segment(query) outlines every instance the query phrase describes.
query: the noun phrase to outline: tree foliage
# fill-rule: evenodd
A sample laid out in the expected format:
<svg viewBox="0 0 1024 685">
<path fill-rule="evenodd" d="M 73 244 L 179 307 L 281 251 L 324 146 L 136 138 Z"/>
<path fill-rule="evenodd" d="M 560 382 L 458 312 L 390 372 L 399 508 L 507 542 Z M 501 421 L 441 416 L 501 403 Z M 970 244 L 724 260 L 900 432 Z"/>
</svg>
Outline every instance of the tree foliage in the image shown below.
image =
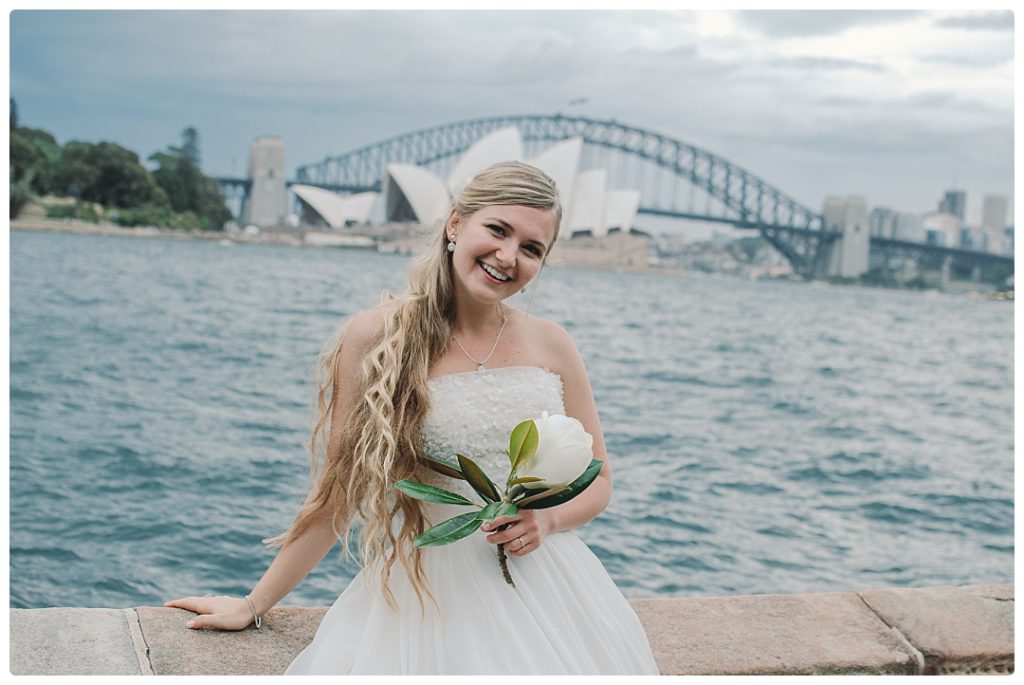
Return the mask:
<svg viewBox="0 0 1024 685">
<path fill-rule="evenodd" d="M 127 208 L 149 204 L 168 205 L 166 193 L 156 184 L 148 171 L 140 162 L 137 154 L 115 143 L 108 142 L 92 143 L 72 141 L 65 145 L 62 152 L 58 186 L 62 192 L 80 199 L 114 207 Z"/>
<path fill-rule="evenodd" d="M 32 177 L 27 183 L 32 193 L 42 195 L 54 192 L 61 156 L 61 148 L 51 134 L 43 130 L 23 127 L 18 127 L 10 131 L 10 178 L 12 186 L 23 180 L 31 172 Z"/>
<path fill-rule="evenodd" d="M 183 130 L 181 147 L 170 146 L 166 151 L 153 154 L 149 159 L 157 164 L 152 173 L 142 165 L 137 154 L 115 143 L 71 141 L 62 148 L 51 134 L 43 130 L 19 126 L 16 102 L 10 98 L 10 217 L 15 217 L 35 196 L 51 194 L 72 196 L 79 200 L 72 208 L 53 209 L 53 217 L 96 219 L 82 216 L 84 203 L 97 203 L 107 208 L 108 219 L 123 225 L 151 225 L 185 229 L 220 230 L 231 217 L 218 181 L 204 175 L 200 169 L 199 136 L 194 127 Z"/>
<path fill-rule="evenodd" d="M 180 213 L 191 212 L 198 218 L 202 227 L 208 230 L 219 230 L 232 217 L 226 206 L 225 198 L 218 182 L 204 175 L 199 166 L 200 160 L 198 134 L 194 127 L 188 127 L 182 132 L 182 146 L 169 146 L 166 151 L 155 153 L 148 158 L 158 166 L 153 173 L 154 180 L 165 192 L 174 211 Z"/>
</svg>

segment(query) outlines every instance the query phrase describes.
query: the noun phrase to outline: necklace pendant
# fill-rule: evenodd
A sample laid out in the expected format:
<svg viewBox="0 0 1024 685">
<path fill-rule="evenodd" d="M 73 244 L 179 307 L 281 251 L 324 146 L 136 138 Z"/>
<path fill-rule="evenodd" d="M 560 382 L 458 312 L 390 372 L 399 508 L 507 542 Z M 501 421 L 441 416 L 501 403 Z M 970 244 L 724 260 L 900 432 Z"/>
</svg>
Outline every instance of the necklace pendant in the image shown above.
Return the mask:
<svg viewBox="0 0 1024 685">
<path fill-rule="evenodd" d="M 477 368 L 477 371 L 485 371 L 486 369 L 485 365 L 482 363 L 480 363 Z"/>
</svg>

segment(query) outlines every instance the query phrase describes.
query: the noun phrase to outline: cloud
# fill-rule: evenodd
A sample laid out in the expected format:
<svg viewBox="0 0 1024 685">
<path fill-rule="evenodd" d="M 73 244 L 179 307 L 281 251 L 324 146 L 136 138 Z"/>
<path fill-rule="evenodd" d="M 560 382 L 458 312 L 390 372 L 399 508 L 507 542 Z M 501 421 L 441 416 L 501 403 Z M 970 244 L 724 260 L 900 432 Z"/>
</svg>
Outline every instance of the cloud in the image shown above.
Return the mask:
<svg viewBox="0 0 1024 685">
<path fill-rule="evenodd" d="M 787 11 L 748 10 L 737 12 L 736 16 L 742 26 L 756 31 L 769 38 L 787 38 L 834 35 L 842 33 L 856 26 L 888 24 L 903 22 L 921 15 L 920 11 L 856 10 L 810 11 L 806 10 Z"/>
<path fill-rule="evenodd" d="M 853 60 L 824 57 L 802 56 L 800 57 L 783 57 L 768 59 L 765 63 L 770 66 L 803 70 L 831 71 L 836 70 L 857 70 L 881 73 L 889 71 L 884 65 Z"/>
<path fill-rule="evenodd" d="M 1012 33 L 954 30 L 937 26 L 938 13 L 870 12 L 499 12 L 495 11 L 95 12 L 14 12 L 11 19 L 11 86 L 26 120 L 53 131 L 59 138 L 114 139 L 144 155 L 175 141 L 183 125 L 195 124 L 203 137 L 204 167 L 219 172 L 243 167 L 251 137 L 269 132 L 285 137 L 290 165 L 305 164 L 424 127 L 495 115 L 562 112 L 618 121 L 710 149 L 816 204 L 825 183 L 806 171 L 821 163 L 836 172 L 851 158 L 850 177 L 826 179 L 831 190 L 842 189 L 858 169 L 895 195 L 905 181 L 886 176 L 896 157 L 931 159 L 929 152 L 957 146 L 987 150 L 973 172 L 981 179 L 1001 174 L 1013 152 L 999 149 L 1012 133 Z M 938 188 L 935 170 L 925 164 L 914 183 Z M 585 97 L 585 106 L 568 104 Z"/>
<path fill-rule="evenodd" d="M 998 108 L 977 100 L 965 98 L 953 91 L 932 90 L 898 98 L 860 97 L 856 96 L 834 95 L 807 99 L 808 103 L 831 109 L 860 109 L 875 108 L 880 112 L 885 111 L 894 116 L 900 114 L 913 115 L 923 113 L 931 115 L 939 114 L 970 113 L 987 115 L 994 114 L 1002 116 L 1012 114 L 1007 110 Z"/>
<path fill-rule="evenodd" d="M 1014 17 L 1012 11 L 996 11 L 994 12 L 982 12 L 939 18 L 935 20 L 935 25 L 940 27 L 978 31 L 1012 31 L 1014 27 Z"/>
<path fill-rule="evenodd" d="M 921 62 L 948 65 L 974 69 L 988 69 L 1000 66 L 1013 60 L 1013 55 L 993 53 L 988 54 L 942 53 L 923 55 L 917 59 Z"/>
</svg>

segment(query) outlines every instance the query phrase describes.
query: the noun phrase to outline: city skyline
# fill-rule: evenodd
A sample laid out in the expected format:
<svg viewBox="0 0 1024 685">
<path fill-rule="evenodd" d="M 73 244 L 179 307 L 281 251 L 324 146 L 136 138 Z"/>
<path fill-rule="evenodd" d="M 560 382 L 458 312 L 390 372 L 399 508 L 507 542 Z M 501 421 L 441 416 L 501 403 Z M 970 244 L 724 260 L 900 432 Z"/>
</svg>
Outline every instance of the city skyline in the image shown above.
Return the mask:
<svg viewBox="0 0 1024 685">
<path fill-rule="evenodd" d="M 724 156 L 818 211 L 828 195 L 864 195 L 869 205 L 921 213 L 935 210 L 947 189 L 965 190 L 967 221 L 980 224 L 984 195 L 1007 195 L 1013 213 L 1013 15 L 1008 11 L 717 11 L 713 12 L 611 11 L 292 11 L 142 12 L 16 11 L 10 14 L 10 90 L 23 125 L 47 129 L 61 142 L 111 140 L 136 151 L 142 158 L 178 142 L 181 130 L 191 124 L 199 130 L 204 171 L 213 175 L 243 175 L 251 139 L 266 133 L 284 138 L 290 178 L 296 167 L 424 127 L 491 115 L 561 113 L 609 119 L 663 133 Z"/>
</svg>

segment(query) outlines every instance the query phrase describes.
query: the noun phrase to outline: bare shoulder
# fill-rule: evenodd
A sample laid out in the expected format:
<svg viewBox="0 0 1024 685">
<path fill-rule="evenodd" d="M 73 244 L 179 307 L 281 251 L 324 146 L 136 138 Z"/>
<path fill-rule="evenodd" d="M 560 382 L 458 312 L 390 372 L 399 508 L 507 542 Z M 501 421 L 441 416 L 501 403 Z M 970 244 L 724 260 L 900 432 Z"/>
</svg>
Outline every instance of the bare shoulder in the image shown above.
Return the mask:
<svg viewBox="0 0 1024 685">
<path fill-rule="evenodd" d="M 524 329 L 531 340 L 536 342 L 538 350 L 545 360 L 546 365 L 552 370 L 564 373 L 577 373 L 583 364 L 576 346 L 571 336 L 565 328 L 556 322 L 527 314 L 521 313 Z"/>
<path fill-rule="evenodd" d="M 392 300 L 370 308 L 363 310 L 351 316 L 344 324 L 342 328 L 345 342 L 356 352 L 365 352 L 375 342 L 380 339 L 387 319 L 398 307 L 398 300 Z"/>
<path fill-rule="evenodd" d="M 335 351 L 335 381 L 341 385 L 357 383 L 362 376 L 365 361 L 381 338 L 388 317 L 398 306 L 395 301 L 389 301 L 377 306 L 361 311 L 349 317 L 336 332 L 329 344 Z"/>
</svg>

